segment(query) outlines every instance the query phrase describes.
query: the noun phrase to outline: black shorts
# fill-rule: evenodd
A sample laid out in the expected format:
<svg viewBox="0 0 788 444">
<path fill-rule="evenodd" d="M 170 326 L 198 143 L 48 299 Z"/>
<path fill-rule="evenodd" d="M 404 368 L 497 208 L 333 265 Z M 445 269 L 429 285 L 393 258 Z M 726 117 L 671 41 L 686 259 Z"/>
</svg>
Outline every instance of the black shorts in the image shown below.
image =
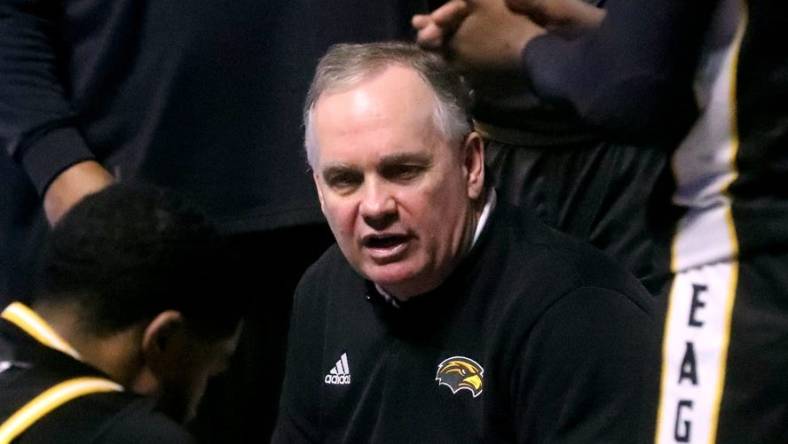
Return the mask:
<svg viewBox="0 0 788 444">
<path fill-rule="evenodd" d="M 486 163 L 500 198 L 512 204 L 532 209 L 541 220 L 551 226 L 590 243 L 609 254 L 641 280 L 654 295 L 662 292 L 670 275 L 668 266 L 669 248 L 659 246 L 668 244 L 658 239 L 670 235 L 659 231 L 672 225 L 661 220 L 667 214 L 654 214 L 649 208 L 650 199 L 665 199 L 671 188 L 670 176 L 667 167 L 667 152 L 661 149 L 619 145 L 595 141 L 580 141 L 557 144 L 531 145 L 516 145 L 495 140 L 486 134 Z"/>
<path fill-rule="evenodd" d="M 757 255 L 680 270 L 675 274 L 668 302 L 663 343 L 662 377 L 656 443 L 788 443 L 788 252 Z"/>
</svg>

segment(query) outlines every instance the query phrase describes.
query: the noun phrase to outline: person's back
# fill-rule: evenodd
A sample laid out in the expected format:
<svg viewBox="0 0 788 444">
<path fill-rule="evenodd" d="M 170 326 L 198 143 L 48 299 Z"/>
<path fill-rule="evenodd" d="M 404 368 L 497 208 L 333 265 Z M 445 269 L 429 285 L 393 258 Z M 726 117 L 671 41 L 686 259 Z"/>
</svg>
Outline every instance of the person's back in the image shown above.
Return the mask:
<svg viewBox="0 0 788 444">
<path fill-rule="evenodd" d="M 32 308 L 18 301 L 11 304 L 0 314 L 0 442 L 38 443 L 65 442 L 191 442 L 191 436 L 177 424 L 193 416 L 208 377 L 223 368 L 236 345 L 242 306 L 239 292 L 226 294 L 223 305 L 214 308 L 206 296 L 217 294 L 228 274 L 215 230 L 198 210 L 170 192 L 143 185 L 115 185 L 83 200 L 64 216 L 54 229 L 46 247 L 39 284 Z"/>
<path fill-rule="evenodd" d="M 11 305 L 3 314 L 0 323 L 0 442 L 6 443 L 17 430 L 9 420 L 14 414 L 20 423 L 24 418 L 21 413 L 29 413 L 27 419 L 36 421 L 12 442 L 20 444 L 64 442 L 86 443 L 157 442 L 176 443 L 192 441 L 190 435 L 156 408 L 155 400 L 126 392 L 100 371 L 58 350 L 45 345 L 26 333 L 25 329 L 39 329 L 46 325 L 42 319 L 32 318 L 25 306 Z M 63 389 L 61 397 L 74 390 L 82 390 L 84 394 L 59 406 L 58 396 L 51 399 L 39 398 L 41 402 L 30 405 L 33 400 L 56 387 Z"/>
</svg>

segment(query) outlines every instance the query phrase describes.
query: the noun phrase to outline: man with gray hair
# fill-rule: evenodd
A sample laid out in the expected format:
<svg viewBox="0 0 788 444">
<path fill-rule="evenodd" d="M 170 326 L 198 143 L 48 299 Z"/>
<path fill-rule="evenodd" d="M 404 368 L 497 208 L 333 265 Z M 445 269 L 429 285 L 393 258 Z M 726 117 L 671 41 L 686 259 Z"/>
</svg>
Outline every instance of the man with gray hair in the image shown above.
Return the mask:
<svg viewBox="0 0 788 444">
<path fill-rule="evenodd" d="M 648 363 L 658 352 L 650 297 L 635 279 L 598 251 L 548 229 L 523 211 L 496 202 L 494 190 L 485 186 L 483 142 L 468 120 L 470 96 L 460 77 L 438 57 L 406 44 L 335 45 L 321 60 L 305 106 L 306 147 L 321 206 L 337 241 L 302 278 L 294 304 L 286 377 L 274 442 L 575 442 L 640 443 L 650 436 L 657 377 Z"/>
</svg>

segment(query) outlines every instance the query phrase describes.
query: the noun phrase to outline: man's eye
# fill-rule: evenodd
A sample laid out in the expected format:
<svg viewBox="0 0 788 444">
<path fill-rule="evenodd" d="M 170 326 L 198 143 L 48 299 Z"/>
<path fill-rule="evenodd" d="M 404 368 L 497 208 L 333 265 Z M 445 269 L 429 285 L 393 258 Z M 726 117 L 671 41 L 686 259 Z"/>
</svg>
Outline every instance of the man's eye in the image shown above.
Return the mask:
<svg viewBox="0 0 788 444">
<path fill-rule="evenodd" d="M 362 182 L 361 175 L 350 173 L 339 173 L 337 174 L 333 174 L 326 177 L 326 182 L 331 188 L 339 190 L 348 190 L 352 189 L 356 187 Z"/>
<path fill-rule="evenodd" d="M 395 165 L 388 168 L 384 171 L 385 176 L 392 180 L 403 181 L 409 181 L 419 177 L 425 168 L 420 165 Z"/>
</svg>

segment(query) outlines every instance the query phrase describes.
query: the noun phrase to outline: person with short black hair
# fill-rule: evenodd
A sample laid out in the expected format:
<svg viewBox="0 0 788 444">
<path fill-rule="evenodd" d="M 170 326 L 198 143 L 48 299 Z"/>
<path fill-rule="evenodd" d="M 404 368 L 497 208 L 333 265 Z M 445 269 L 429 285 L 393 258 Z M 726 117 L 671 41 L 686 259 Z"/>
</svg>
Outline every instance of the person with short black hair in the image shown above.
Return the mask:
<svg viewBox="0 0 788 444">
<path fill-rule="evenodd" d="M 231 264 L 224 258 L 225 251 L 213 226 L 198 209 L 169 191 L 137 183 L 111 186 L 79 202 L 55 226 L 46 244 L 40 277 L 32 308 L 16 301 L 3 310 L 0 321 L 0 442 L 36 443 L 41 442 L 122 442 L 149 443 L 191 442 L 191 437 L 177 423 L 191 418 L 209 377 L 224 368 L 236 345 L 244 306 L 240 292 L 227 287 Z"/>
</svg>

